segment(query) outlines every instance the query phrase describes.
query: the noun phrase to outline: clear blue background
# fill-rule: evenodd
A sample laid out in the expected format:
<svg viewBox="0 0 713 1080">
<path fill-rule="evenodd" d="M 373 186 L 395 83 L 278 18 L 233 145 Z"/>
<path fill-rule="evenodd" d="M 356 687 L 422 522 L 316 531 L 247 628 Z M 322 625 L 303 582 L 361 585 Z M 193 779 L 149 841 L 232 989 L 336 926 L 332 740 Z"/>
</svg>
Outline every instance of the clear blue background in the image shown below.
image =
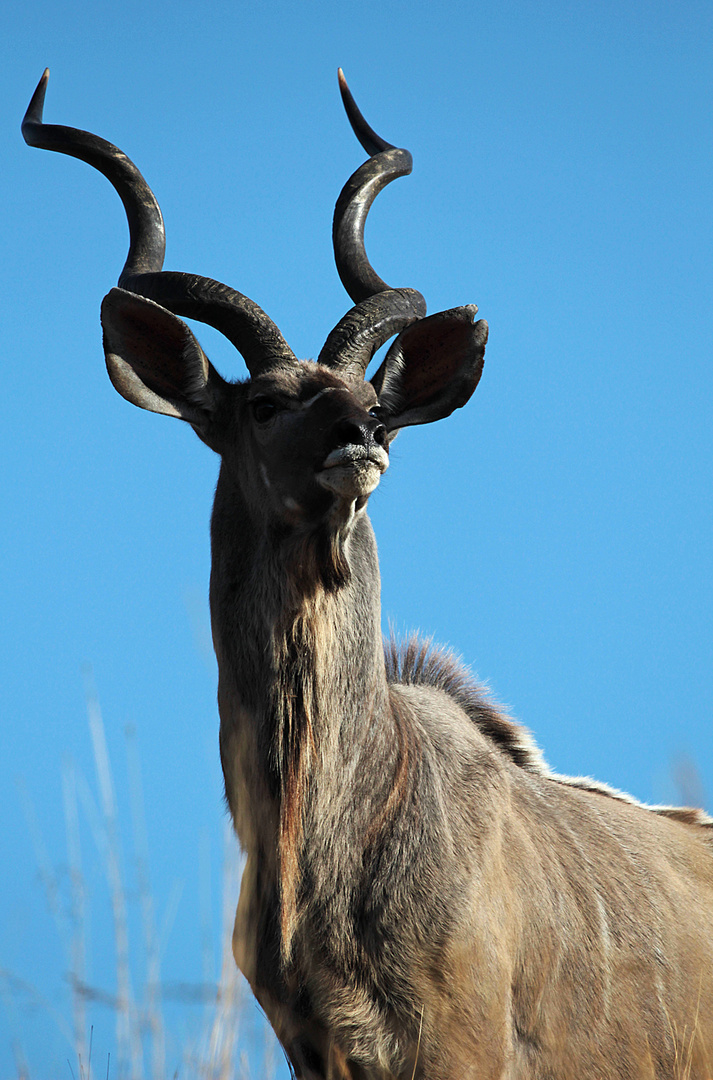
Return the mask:
<svg viewBox="0 0 713 1080">
<path fill-rule="evenodd" d="M 143 775 L 153 894 L 161 918 L 179 881 L 182 895 L 163 954 L 165 986 L 215 980 L 220 947 L 221 780 L 217 753 L 216 674 L 207 636 L 208 518 L 218 462 L 183 424 L 134 409 L 114 392 L 105 373 L 97 312 L 126 258 L 127 234 L 121 203 L 104 178 L 81 162 L 24 147 L 19 122 L 44 66 L 52 67 L 45 119 L 96 131 L 136 160 L 163 205 L 168 238 L 166 267 L 213 276 L 237 287 L 265 307 L 300 356 L 313 356 L 349 303 L 333 267 L 329 224 L 336 195 L 363 155 L 344 118 L 335 80 L 340 63 L 367 118 L 386 139 L 413 150 L 415 172 L 379 196 L 366 234 L 371 261 L 389 284 L 419 287 L 433 311 L 475 301 L 492 327 L 482 382 L 468 407 L 441 424 L 404 432 L 394 445 L 391 468 L 370 503 L 381 552 L 384 621 L 449 642 L 529 727 L 558 771 L 592 774 L 649 801 L 676 801 L 713 792 L 712 556 L 713 10 L 709 2 L 399 2 L 127 2 L 120 4 L 8 0 L 0 49 L 3 266 L 0 294 L 3 363 L 0 834 L 0 1076 L 14 1075 L 23 1053 L 33 1077 L 80 1075 L 72 1047 L 27 984 L 70 1022 L 66 958 L 50 914 L 27 818 L 35 814 L 51 864 L 67 884 L 62 760 L 72 760 L 95 789 L 82 671 L 90 664 L 104 714 L 124 833 L 131 833 L 125 729 L 133 724 Z M 92 913 L 88 944 L 91 984 L 115 993 L 112 929 L 101 860 L 82 822 L 83 867 Z M 191 1075 L 181 1055 L 198 1021 L 184 1002 L 166 1068 Z M 198 335 L 222 372 L 242 377 L 242 362 L 216 334 L 201 328 Z M 109 1010 L 96 1006 L 95 1061 L 100 1075 L 113 1044 Z M 125 839 L 125 878 L 133 881 L 132 844 Z"/>
</svg>

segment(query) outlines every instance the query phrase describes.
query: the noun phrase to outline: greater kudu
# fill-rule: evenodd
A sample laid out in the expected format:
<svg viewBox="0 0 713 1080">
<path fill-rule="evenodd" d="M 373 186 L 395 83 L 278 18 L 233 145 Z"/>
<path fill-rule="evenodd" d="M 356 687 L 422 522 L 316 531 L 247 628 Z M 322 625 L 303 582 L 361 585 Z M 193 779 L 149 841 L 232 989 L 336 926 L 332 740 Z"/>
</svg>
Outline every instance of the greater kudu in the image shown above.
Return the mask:
<svg viewBox="0 0 713 1080">
<path fill-rule="evenodd" d="M 417 640 L 381 645 L 378 555 L 365 506 L 388 463 L 389 443 L 400 427 L 439 420 L 466 403 L 480 378 L 487 328 L 469 306 L 427 317 L 420 293 L 387 287 L 367 262 L 362 235 L 369 206 L 384 185 L 411 170 L 411 155 L 381 140 L 364 121 L 340 75 L 347 115 L 369 158 L 350 178 L 337 203 L 333 232 L 337 268 L 354 305 L 328 336 L 317 362 L 298 362 L 276 327 L 255 303 L 221 283 L 194 275 L 161 272 L 165 241 L 159 206 L 137 169 L 119 150 L 93 134 L 41 122 L 46 76 L 32 99 L 22 130 L 29 144 L 81 157 L 107 176 L 123 200 L 130 226 L 130 250 L 122 275 L 102 305 L 106 361 L 114 387 L 134 405 L 184 419 L 222 459 L 212 520 L 211 612 L 219 670 L 220 744 L 227 799 L 247 859 L 235 924 L 234 953 L 300 1077 L 571 1080 L 707 1078 L 713 1073 L 713 867 L 711 819 L 696 811 L 644 807 L 605 786 L 552 774 L 523 729 L 497 710 L 449 655 Z M 236 384 L 222 380 L 178 314 L 218 327 L 242 353 L 252 377 Z M 373 379 L 364 381 L 365 370 L 377 347 L 398 333 Z"/>
</svg>

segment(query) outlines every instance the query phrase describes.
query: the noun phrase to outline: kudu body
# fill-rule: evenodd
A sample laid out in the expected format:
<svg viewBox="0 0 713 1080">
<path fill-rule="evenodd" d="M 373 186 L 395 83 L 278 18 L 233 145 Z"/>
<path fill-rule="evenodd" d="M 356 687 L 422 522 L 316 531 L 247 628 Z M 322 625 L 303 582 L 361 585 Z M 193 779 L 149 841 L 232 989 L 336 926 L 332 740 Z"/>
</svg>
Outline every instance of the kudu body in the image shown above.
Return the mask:
<svg viewBox="0 0 713 1080">
<path fill-rule="evenodd" d="M 605 787 L 552 775 L 524 731 L 494 708 L 450 657 L 418 641 L 382 647 L 377 551 L 365 504 L 388 463 L 388 444 L 398 428 L 441 419 L 468 400 L 480 377 L 487 329 L 469 306 L 425 318 L 423 298 L 412 290 L 390 288 L 375 274 L 364 252 L 363 229 L 369 206 L 385 183 L 410 171 L 410 155 L 385 143 L 367 126 L 341 80 L 348 116 L 370 159 L 350 178 L 336 206 L 334 234 L 336 266 L 355 305 L 331 332 L 317 362 L 298 362 L 273 324 L 251 300 L 219 283 L 187 274 L 163 273 L 163 229 L 159 207 L 140 173 L 119 150 L 94 135 L 41 122 L 46 76 L 31 101 L 23 128 L 28 143 L 80 157 L 105 173 L 120 194 L 130 220 L 130 252 L 118 285 L 104 300 L 102 316 L 107 367 L 118 392 L 139 406 L 185 419 L 222 459 L 212 520 L 211 614 L 219 671 L 220 745 L 227 798 L 246 861 L 234 932 L 234 955 L 275 1029 L 297 1076 L 307 1078 L 474 1080 L 704 1079 L 713 1075 L 713 833 L 710 820 L 696 811 L 646 808 Z M 216 373 L 180 314 L 222 329 L 246 359 L 251 379 L 229 384 Z M 398 334 L 372 381 L 363 376 L 378 346 Z"/>
</svg>

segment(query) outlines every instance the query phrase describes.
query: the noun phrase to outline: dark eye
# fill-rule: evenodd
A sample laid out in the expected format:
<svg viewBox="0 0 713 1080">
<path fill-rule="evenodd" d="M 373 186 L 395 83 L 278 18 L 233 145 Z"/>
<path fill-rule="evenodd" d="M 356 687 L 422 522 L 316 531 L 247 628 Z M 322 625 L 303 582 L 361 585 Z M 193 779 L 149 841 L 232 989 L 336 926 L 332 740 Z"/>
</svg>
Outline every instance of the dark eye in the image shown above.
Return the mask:
<svg viewBox="0 0 713 1080">
<path fill-rule="evenodd" d="M 384 423 L 385 411 L 382 407 L 377 405 L 369 409 L 369 415 Z"/>
<path fill-rule="evenodd" d="M 265 424 L 277 414 L 277 405 L 272 401 L 266 398 L 255 398 L 250 404 L 253 417 L 258 424 Z"/>
</svg>

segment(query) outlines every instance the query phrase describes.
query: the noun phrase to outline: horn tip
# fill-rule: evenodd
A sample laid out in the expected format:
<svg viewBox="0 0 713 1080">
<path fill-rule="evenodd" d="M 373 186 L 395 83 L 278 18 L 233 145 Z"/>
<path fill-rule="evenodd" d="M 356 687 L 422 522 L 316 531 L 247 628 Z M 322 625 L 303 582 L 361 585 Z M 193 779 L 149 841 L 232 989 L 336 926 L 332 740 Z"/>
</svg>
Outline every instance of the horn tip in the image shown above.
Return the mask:
<svg viewBox="0 0 713 1080">
<path fill-rule="evenodd" d="M 34 92 L 22 122 L 22 134 L 29 143 L 28 134 L 29 129 L 27 125 L 36 124 L 42 124 L 43 120 L 43 110 L 46 91 L 50 72 L 48 66 L 44 71 Z"/>
<path fill-rule="evenodd" d="M 382 138 L 372 129 L 363 116 L 356 103 L 348 85 L 342 68 L 338 68 L 339 87 L 342 100 L 349 122 L 357 138 L 370 157 L 374 156 L 385 150 L 396 149 L 393 145 Z"/>
</svg>

